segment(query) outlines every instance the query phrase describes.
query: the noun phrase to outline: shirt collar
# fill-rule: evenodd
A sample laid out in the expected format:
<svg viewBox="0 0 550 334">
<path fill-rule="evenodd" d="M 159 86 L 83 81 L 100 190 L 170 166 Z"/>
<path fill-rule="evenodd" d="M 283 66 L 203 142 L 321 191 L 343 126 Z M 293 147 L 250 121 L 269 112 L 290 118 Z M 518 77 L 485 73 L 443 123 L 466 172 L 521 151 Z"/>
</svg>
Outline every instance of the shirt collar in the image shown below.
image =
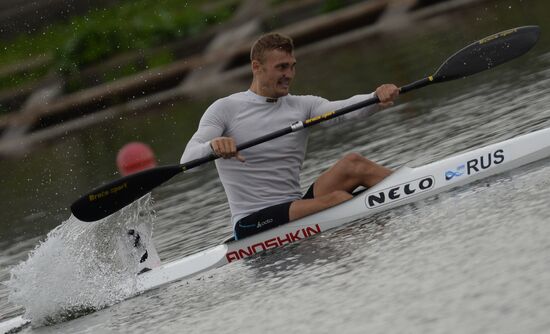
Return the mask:
<svg viewBox="0 0 550 334">
<path fill-rule="evenodd" d="M 251 101 L 265 103 L 276 103 L 282 98 L 274 98 L 262 96 L 255 93 L 249 89 L 249 90 L 246 91 L 246 93 L 248 97 Z"/>
</svg>

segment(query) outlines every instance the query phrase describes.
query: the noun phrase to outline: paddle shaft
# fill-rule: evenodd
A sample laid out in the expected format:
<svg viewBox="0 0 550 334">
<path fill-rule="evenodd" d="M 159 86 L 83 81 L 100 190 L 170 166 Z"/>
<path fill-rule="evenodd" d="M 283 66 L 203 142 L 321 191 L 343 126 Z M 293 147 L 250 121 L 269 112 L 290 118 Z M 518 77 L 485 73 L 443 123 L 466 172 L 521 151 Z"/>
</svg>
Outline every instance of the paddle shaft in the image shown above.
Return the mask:
<svg viewBox="0 0 550 334">
<path fill-rule="evenodd" d="M 292 133 L 335 118 L 357 110 L 380 102 L 379 97 L 375 96 L 370 98 L 334 111 L 329 112 L 324 114 L 307 120 L 303 122 L 297 122 L 285 128 L 269 133 L 265 135 L 237 145 L 237 151 L 241 151 L 246 149 L 291 133 Z M 213 153 L 209 155 L 201 158 L 195 159 L 180 165 L 183 172 L 208 162 L 216 160 L 219 157 Z M 427 77 L 404 86 L 400 88 L 400 94 L 406 93 L 433 83 L 432 77 Z"/>
<path fill-rule="evenodd" d="M 540 34 L 540 28 L 536 26 L 525 26 L 504 31 L 490 36 L 471 44 L 460 50 L 446 60 L 433 75 L 411 83 L 400 88 L 401 94 L 435 83 L 448 81 L 468 76 L 491 68 L 516 58 L 530 50 L 536 43 Z M 102 186 L 83 196 L 72 204 L 71 210 L 76 217 L 85 221 L 94 221 L 105 217 L 117 211 L 149 192 L 155 187 L 165 182 L 177 174 L 214 160 L 220 157 L 212 153 L 207 156 L 178 165 L 162 166 L 124 177 L 118 180 Z M 378 96 L 373 97 L 337 110 L 303 121 L 298 121 L 287 127 L 267 134 L 258 138 L 237 145 L 237 150 L 241 151 L 246 149 L 274 139 L 332 119 L 379 102 Z"/>
<path fill-rule="evenodd" d="M 241 151 L 288 134 L 292 133 L 335 118 L 357 110 L 380 102 L 379 97 L 376 96 L 337 110 L 326 113 L 317 117 L 311 118 L 303 122 L 297 122 L 283 129 L 277 130 L 262 136 L 246 142 L 237 145 L 237 151 Z M 201 158 L 195 159 L 180 165 L 182 170 L 185 171 L 201 165 L 208 162 L 218 159 L 219 157 L 213 153 L 209 155 Z M 405 93 L 425 86 L 433 82 L 428 79 L 430 78 L 425 78 L 400 88 L 400 93 Z"/>
</svg>

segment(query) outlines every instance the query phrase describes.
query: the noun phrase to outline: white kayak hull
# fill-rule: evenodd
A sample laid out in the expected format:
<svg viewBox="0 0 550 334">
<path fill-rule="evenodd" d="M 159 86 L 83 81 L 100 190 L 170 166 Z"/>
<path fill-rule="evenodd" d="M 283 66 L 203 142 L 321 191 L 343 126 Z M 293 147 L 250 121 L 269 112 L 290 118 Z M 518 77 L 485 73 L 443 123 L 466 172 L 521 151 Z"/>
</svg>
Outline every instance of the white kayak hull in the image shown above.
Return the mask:
<svg viewBox="0 0 550 334">
<path fill-rule="evenodd" d="M 547 128 L 440 160 L 423 166 L 413 168 L 403 167 L 375 186 L 357 195 L 351 200 L 334 207 L 304 218 L 244 239 L 220 245 L 160 266 L 138 276 L 136 294 L 157 288 L 168 283 L 188 278 L 201 273 L 253 255 L 259 252 L 293 243 L 325 231 L 368 216 L 429 197 L 450 189 L 454 188 L 543 159 L 550 156 L 550 128 Z M 20 316 L 0 323 L 0 333 L 28 324 L 29 321 Z"/>
<path fill-rule="evenodd" d="M 548 128 L 473 150 L 416 168 L 402 167 L 380 183 L 350 200 L 337 206 L 245 239 L 217 246 L 184 258 L 163 265 L 139 276 L 138 281 L 139 292 L 150 290 L 173 281 L 184 279 L 197 274 L 247 257 L 271 248 L 275 248 L 301 240 L 326 230 L 340 226 L 356 219 L 370 216 L 380 212 L 423 199 L 453 188 L 461 186 L 489 176 L 513 169 L 550 156 L 550 128 Z"/>
</svg>

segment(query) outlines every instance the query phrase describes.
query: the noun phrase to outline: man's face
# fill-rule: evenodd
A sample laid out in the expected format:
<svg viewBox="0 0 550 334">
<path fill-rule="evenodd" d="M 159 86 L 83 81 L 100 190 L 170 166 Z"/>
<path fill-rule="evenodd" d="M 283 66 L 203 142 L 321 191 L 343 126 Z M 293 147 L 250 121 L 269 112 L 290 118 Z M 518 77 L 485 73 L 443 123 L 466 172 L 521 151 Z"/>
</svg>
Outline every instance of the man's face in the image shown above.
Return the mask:
<svg viewBox="0 0 550 334">
<path fill-rule="evenodd" d="M 264 96 L 276 98 L 284 96 L 289 93 L 290 84 L 295 74 L 296 59 L 293 55 L 281 50 L 272 50 L 266 52 L 262 63 L 256 60 L 252 61 L 252 68 L 256 79 L 259 85 L 260 94 Z"/>
</svg>

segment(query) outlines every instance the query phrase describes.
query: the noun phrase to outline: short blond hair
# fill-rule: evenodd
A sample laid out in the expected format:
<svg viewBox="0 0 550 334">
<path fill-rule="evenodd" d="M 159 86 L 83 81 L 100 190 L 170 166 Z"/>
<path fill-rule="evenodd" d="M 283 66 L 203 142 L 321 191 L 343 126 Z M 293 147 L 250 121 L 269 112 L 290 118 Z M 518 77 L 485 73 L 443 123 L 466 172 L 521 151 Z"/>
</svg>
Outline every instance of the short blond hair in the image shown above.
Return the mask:
<svg viewBox="0 0 550 334">
<path fill-rule="evenodd" d="M 251 49 L 250 56 L 251 61 L 255 60 L 263 62 L 265 58 L 265 52 L 273 50 L 280 50 L 292 54 L 294 49 L 293 40 L 288 36 L 278 33 L 269 33 L 264 35 L 263 35 L 255 41 Z"/>
</svg>

